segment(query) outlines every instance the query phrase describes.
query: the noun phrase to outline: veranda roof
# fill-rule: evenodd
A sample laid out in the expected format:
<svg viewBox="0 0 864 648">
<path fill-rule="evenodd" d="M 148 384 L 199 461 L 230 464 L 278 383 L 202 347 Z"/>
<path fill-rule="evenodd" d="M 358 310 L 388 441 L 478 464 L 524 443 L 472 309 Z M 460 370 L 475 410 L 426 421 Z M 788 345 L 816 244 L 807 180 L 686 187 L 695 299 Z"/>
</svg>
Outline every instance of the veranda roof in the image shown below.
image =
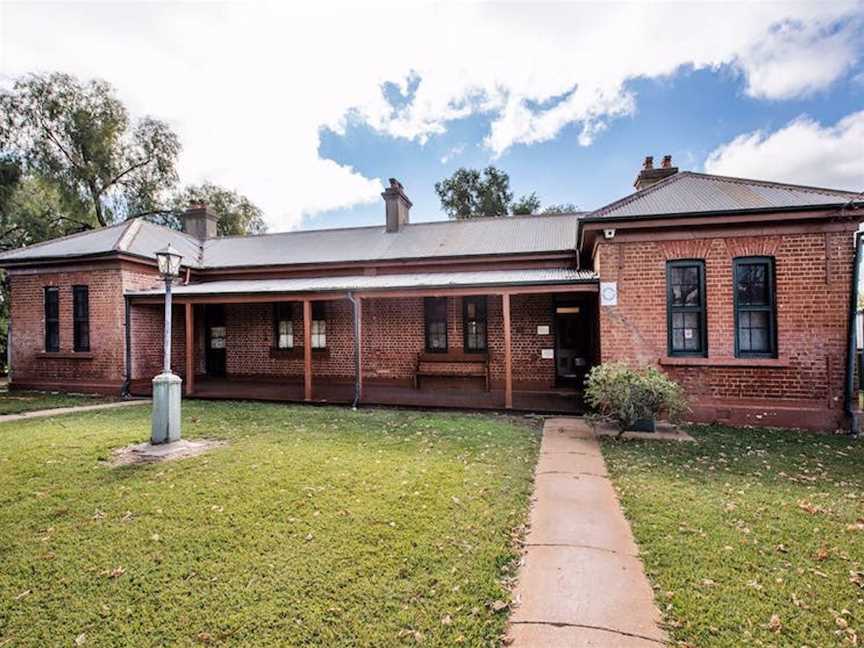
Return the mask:
<svg viewBox="0 0 864 648">
<path fill-rule="evenodd" d="M 237 280 L 216 281 L 185 285 L 177 285 L 172 288 L 172 294 L 179 296 L 195 296 L 331 292 L 404 290 L 415 289 L 478 288 L 580 284 L 597 283 L 597 275 L 592 272 L 561 268 L 543 269 L 494 270 L 484 271 L 391 274 L 275 279 Z M 126 292 L 131 296 L 154 296 L 164 294 L 164 288 Z"/>
</svg>

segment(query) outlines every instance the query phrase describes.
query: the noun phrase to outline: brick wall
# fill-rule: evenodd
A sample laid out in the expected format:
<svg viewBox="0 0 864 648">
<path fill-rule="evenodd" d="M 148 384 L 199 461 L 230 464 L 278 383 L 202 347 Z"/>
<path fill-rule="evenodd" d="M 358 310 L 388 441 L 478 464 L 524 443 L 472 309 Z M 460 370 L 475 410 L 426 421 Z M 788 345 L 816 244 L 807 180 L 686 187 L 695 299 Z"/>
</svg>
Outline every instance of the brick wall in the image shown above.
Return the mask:
<svg viewBox="0 0 864 648">
<path fill-rule="evenodd" d="M 124 377 L 125 301 L 123 295 L 124 288 L 151 286 L 154 275 L 142 269 L 132 269 L 118 262 L 71 266 L 55 269 L 42 269 L 38 272 L 22 270 L 10 273 L 12 337 L 12 386 L 20 389 L 25 387 L 119 393 Z M 89 286 L 90 334 L 90 353 L 73 353 L 72 288 L 75 284 Z M 59 288 L 60 322 L 60 353 L 44 353 L 44 287 Z"/>
<path fill-rule="evenodd" d="M 618 281 L 618 306 L 600 308 L 602 360 L 655 364 L 667 355 L 666 304 L 666 261 L 677 259 L 705 259 L 708 345 L 708 361 L 697 361 L 700 366 L 675 366 L 662 361 L 665 370 L 683 385 L 691 399 L 693 419 L 729 421 L 736 423 L 795 425 L 829 429 L 841 424 L 849 297 L 854 248 L 852 231 L 805 231 L 772 236 L 746 236 L 689 239 L 685 241 L 642 241 L 601 242 L 594 260 L 602 281 Z M 774 361 L 748 361 L 735 358 L 732 262 L 736 256 L 774 256 L 776 276 L 778 360 Z"/>
</svg>

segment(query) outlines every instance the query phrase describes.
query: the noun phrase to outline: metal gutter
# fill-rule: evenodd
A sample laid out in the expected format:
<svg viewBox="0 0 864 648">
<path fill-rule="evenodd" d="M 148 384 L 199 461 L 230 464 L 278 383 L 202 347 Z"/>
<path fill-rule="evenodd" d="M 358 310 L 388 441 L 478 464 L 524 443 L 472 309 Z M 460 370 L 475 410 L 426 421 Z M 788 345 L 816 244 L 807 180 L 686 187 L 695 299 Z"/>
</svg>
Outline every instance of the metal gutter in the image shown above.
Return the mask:
<svg viewBox="0 0 864 648">
<path fill-rule="evenodd" d="M 623 215 L 616 216 L 590 215 L 581 218 L 578 222 L 580 226 L 585 223 L 621 222 L 657 218 L 670 219 L 708 216 L 765 214 L 789 212 L 810 211 L 828 211 L 849 206 L 849 201 L 845 203 L 829 203 L 814 205 L 771 207 L 745 208 L 722 210 L 675 212 L 671 213 L 667 212 Z"/>
</svg>

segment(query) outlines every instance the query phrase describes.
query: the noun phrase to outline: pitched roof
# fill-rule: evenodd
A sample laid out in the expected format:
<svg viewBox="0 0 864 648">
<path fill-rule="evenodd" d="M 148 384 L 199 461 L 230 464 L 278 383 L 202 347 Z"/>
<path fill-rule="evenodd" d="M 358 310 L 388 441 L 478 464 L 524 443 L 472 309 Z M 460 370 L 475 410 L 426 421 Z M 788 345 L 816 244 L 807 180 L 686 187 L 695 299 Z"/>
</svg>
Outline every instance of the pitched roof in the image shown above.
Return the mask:
<svg viewBox="0 0 864 648">
<path fill-rule="evenodd" d="M 257 293 L 281 293 L 403 289 L 422 288 L 440 288 L 567 284 L 596 281 L 597 277 L 593 272 L 561 268 L 531 269 L 393 274 L 318 277 L 283 279 L 229 280 L 174 286 L 171 292 L 177 295 L 215 295 Z M 164 288 L 132 291 L 126 294 L 142 296 L 164 294 Z"/>
<path fill-rule="evenodd" d="M 611 203 L 589 214 L 588 218 L 605 217 L 632 217 L 654 215 L 762 209 L 773 209 L 828 206 L 842 204 L 861 195 L 853 192 L 707 174 L 685 171 L 671 176 L 653 185 Z"/>
<path fill-rule="evenodd" d="M 155 259 L 155 252 L 170 242 L 183 256 L 183 264 L 194 268 L 258 266 L 280 264 L 301 264 L 503 254 L 539 253 L 575 250 L 579 214 L 492 218 L 407 224 L 397 233 L 387 233 L 384 226 L 300 231 L 250 236 L 218 237 L 201 242 L 188 235 L 137 218 L 114 226 L 52 240 L 0 254 L 0 263 L 95 255 L 122 252 Z"/>
<path fill-rule="evenodd" d="M 207 240 L 204 245 L 204 262 L 207 267 L 230 267 L 289 263 L 296 264 L 356 261 L 376 261 L 419 258 L 503 254 L 538 253 L 554 251 L 571 251 L 575 249 L 579 214 L 563 215 L 487 218 L 407 224 L 395 233 L 388 233 L 383 226 L 301 231 L 240 237 L 220 237 Z"/>
<path fill-rule="evenodd" d="M 116 253 L 125 253 L 155 260 L 155 252 L 170 244 L 183 256 L 182 265 L 200 268 L 200 244 L 195 238 L 181 232 L 140 219 L 132 219 L 115 225 L 58 238 L 13 250 L 0 254 L 0 266 L 6 261 L 22 262 L 49 259 L 59 259 Z"/>
</svg>

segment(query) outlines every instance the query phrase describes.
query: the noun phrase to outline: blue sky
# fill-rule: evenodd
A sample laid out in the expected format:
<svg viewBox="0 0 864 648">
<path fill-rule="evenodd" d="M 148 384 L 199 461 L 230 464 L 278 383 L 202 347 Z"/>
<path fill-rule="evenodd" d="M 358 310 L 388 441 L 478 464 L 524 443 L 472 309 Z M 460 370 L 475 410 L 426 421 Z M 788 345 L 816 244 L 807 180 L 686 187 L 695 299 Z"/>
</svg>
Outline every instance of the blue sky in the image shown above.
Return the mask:
<svg viewBox="0 0 864 648">
<path fill-rule="evenodd" d="M 381 193 L 389 177 L 399 177 L 414 202 L 414 221 L 443 218 L 432 186 L 459 166 L 482 167 L 492 163 L 509 172 L 516 195 L 536 191 L 544 204 L 570 202 L 589 210 L 627 193 L 644 156 L 671 154 L 680 168 L 849 189 L 864 190 L 864 0 L 805 2 L 480 2 L 452 0 L 322 0 L 304 3 L 177 2 L 65 3 L 0 2 L 0 89 L 22 74 L 55 70 L 110 82 L 135 117 L 150 115 L 169 122 L 184 145 L 178 164 L 181 183 L 213 182 L 243 193 L 262 208 L 271 231 L 382 223 Z"/>
<path fill-rule="evenodd" d="M 480 168 L 492 163 L 510 174 L 512 191 L 518 196 L 535 190 L 544 205 L 571 202 L 586 210 L 597 208 L 632 191 L 632 184 L 645 155 L 654 155 L 656 164 L 668 152 L 681 170 L 704 171 L 705 161 L 710 152 L 744 132 L 776 131 L 803 114 L 823 124 L 834 124 L 846 115 L 864 109 L 864 69 L 859 63 L 829 88 L 807 97 L 782 101 L 757 99 L 744 94 L 744 80 L 731 69 L 697 70 L 687 67 L 663 79 L 641 79 L 627 83 L 637 100 L 636 114 L 617 118 L 587 147 L 579 145 L 577 125 L 566 126 L 552 141 L 515 146 L 497 159 L 482 145 L 489 129 L 489 117 L 483 114 L 451 122 L 446 133 L 432 137 L 424 144 L 382 134 L 363 123 L 353 123 L 343 135 L 322 128 L 320 155 L 351 167 L 368 176 L 396 173 L 413 202 L 412 217 L 415 221 L 444 219 L 433 185 L 461 166 Z M 382 217 L 382 206 L 374 203 L 304 217 L 303 228 L 310 228 L 379 224 Z M 857 188 L 864 190 L 863 176 Z"/>
</svg>

